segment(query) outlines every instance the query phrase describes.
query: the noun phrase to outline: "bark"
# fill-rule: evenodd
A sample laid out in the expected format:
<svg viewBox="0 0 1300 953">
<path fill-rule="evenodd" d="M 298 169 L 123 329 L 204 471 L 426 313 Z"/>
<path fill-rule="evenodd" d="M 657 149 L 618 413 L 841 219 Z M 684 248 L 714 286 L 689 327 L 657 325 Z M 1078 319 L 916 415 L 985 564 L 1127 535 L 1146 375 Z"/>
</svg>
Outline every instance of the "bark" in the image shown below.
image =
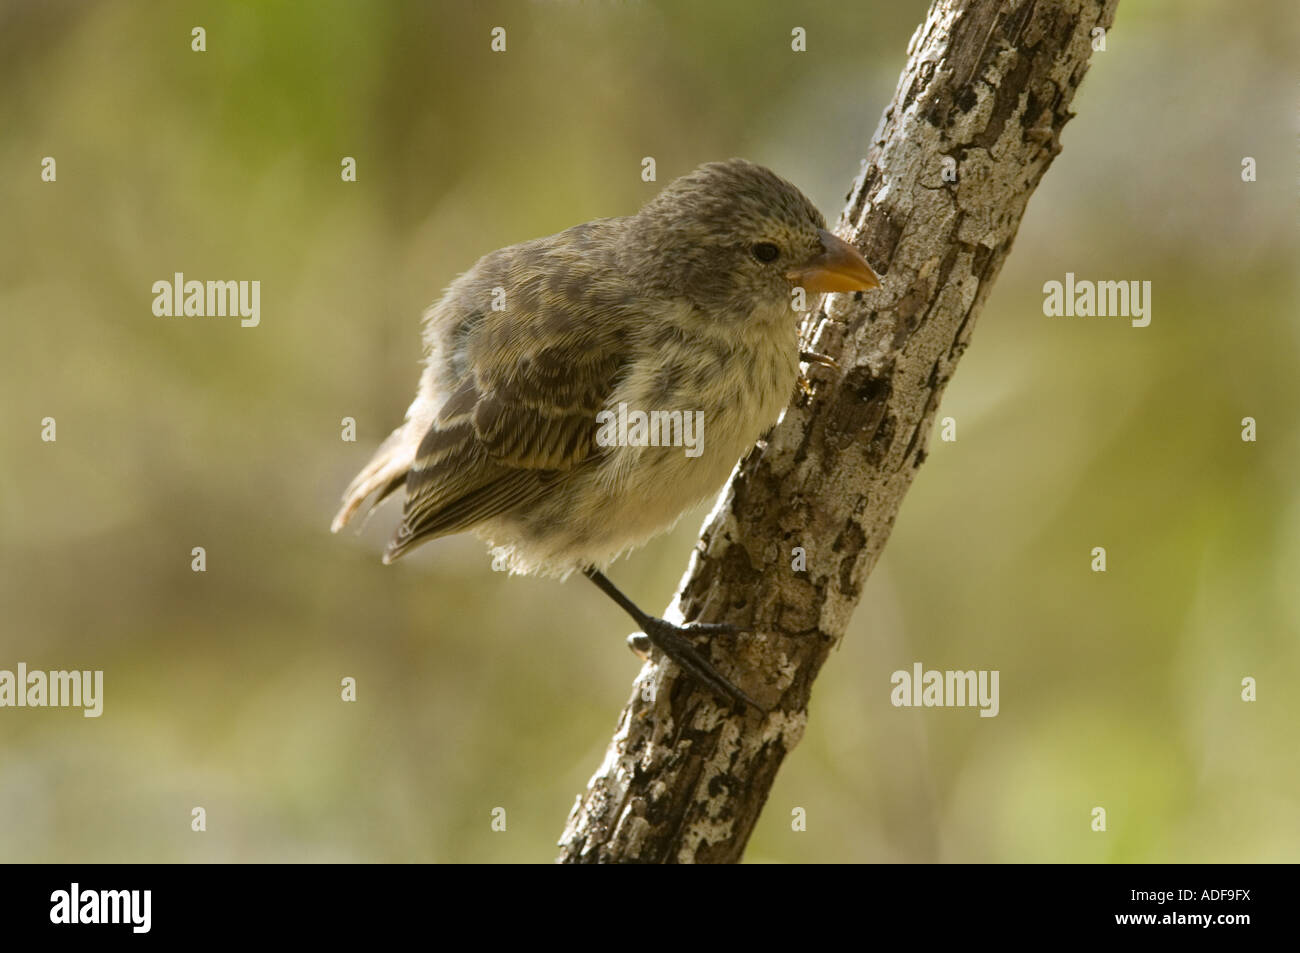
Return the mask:
<svg viewBox="0 0 1300 953">
<path fill-rule="evenodd" d="M 1029 197 L 1057 153 L 1072 98 L 1089 64 L 1095 27 L 1109 30 L 1118 0 L 935 0 L 908 47 L 909 59 L 835 230 L 855 243 L 884 279 L 882 290 L 827 298 L 807 327 L 813 349 L 836 358 L 843 370 L 811 369 L 812 393 L 798 395 L 779 425 L 742 461 L 704 529 L 668 618 L 740 623 L 754 634 L 713 641 L 710 656 L 721 671 L 772 711 L 733 711 L 661 659 L 643 669 L 604 759 L 572 810 L 561 840 L 561 862 L 738 862 L 782 762 L 803 735 L 812 683 L 844 630 L 927 447 L 941 395 L 970 339 L 976 318 L 1010 249 Z M 794 570 L 794 547 L 806 550 L 806 570 Z"/>
</svg>

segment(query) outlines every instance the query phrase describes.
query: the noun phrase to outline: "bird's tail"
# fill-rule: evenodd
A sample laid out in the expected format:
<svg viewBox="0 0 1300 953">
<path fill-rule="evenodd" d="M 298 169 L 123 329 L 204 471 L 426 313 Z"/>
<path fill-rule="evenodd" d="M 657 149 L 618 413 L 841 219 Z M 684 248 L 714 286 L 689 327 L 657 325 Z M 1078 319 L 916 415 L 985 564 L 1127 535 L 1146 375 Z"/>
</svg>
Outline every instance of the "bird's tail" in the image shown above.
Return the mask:
<svg viewBox="0 0 1300 953">
<path fill-rule="evenodd" d="M 359 510 L 368 512 L 394 491 L 404 485 L 418 444 L 408 438 L 409 425 L 405 424 L 392 432 L 376 452 L 371 460 L 354 479 L 343 494 L 343 505 L 333 520 L 331 531 L 336 533 L 347 524 Z"/>
</svg>

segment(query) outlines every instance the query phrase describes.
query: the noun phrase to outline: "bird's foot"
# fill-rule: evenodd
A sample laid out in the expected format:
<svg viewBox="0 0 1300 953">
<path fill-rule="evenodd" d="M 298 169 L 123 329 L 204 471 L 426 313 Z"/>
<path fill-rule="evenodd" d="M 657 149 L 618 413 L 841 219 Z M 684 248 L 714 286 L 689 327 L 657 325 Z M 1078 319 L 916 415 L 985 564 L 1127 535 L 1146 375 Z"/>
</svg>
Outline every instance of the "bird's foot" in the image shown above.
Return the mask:
<svg viewBox="0 0 1300 953">
<path fill-rule="evenodd" d="M 742 627 L 728 623 L 694 623 L 683 626 L 674 626 L 666 620 L 658 620 L 690 635 L 698 634 L 705 635 L 736 635 L 745 631 Z M 649 659 L 653 644 L 646 634 L 639 632 L 627 636 L 627 645 L 632 652 L 644 661 Z"/>
<path fill-rule="evenodd" d="M 764 713 L 768 710 L 721 675 L 694 644 L 692 636 L 736 635 L 744 631 L 742 627 L 728 623 L 696 623 L 680 626 L 661 618 L 647 617 L 643 623 L 643 634 L 630 636 L 628 640 L 629 647 L 642 658 L 648 658 L 650 647 L 656 647 L 694 679 L 721 696 L 751 706 Z"/>
</svg>

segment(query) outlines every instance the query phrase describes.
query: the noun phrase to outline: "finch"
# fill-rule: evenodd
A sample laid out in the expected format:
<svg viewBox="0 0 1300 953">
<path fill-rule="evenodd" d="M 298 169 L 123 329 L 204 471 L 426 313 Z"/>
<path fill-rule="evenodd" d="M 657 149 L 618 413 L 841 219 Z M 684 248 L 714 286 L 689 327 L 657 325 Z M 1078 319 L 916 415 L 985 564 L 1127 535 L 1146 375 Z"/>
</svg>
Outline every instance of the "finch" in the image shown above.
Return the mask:
<svg viewBox="0 0 1300 953">
<path fill-rule="evenodd" d="M 514 572 L 564 577 L 578 570 L 594 582 L 635 620 L 649 643 L 720 695 L 753 705 L 753 700 L 716 671 L 692 638 L 737 632 L 726 624 L 677 625 L 642 611 L 603 574 L 617 557 L 671 527 L 685 510 L 717 493 L 742 455 L 774 424 L 795 392 L 801 355 L 793 290 L 800 286 L 808 295 L 874 289 L 880 281 L 858 250 L 829 232 L 822 214 L 796 187 L 762 166 L 734 159 L 706 164 L 670 184 L 633 216 L 595 220 L 489 253 L 458 277 L 424 316 L 425 367 L 406 417 L 347 488 L 332 531 L 396 491 L 404 493 L 402 518 L 383 556 L 385 564 L 427 540 L 469 530 L 488 543 L 498 564 Z M 611 422 L 657 413 L 661 432 L 614 427 Z M 695 446 L 684 449 L 682 420 L 697 422 Z"/>
</svg>

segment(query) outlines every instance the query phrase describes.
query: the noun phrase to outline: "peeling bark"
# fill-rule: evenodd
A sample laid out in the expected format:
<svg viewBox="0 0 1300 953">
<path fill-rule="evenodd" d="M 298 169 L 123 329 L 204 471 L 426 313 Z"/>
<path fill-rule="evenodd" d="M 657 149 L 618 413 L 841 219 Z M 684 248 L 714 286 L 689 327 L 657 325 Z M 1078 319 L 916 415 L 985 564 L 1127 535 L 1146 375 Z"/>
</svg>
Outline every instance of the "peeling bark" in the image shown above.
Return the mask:
<svg viewBox="0 0 1300 953">
<path fill-rule="evenodd" d="M 812 393 L 798 396 L 774 431 L 741 462 L 705 526 L 668 618 L 739 623 L 754 633 L 713 643 L 709 652 L 721 672 L 772 710 L 768 715 L 730 710 L 658 657 L 644 668 L 600 767 L 574 805 L 560 842 L 562 862 L 738 862 L 782 761 L 803 735 L 812 683 L 845 628 L 926 449 L 941 395 L 970 339 L 974 322 L 1007 255 L 1030 196 L 1057 152 L 1072 98 L 1089 64 L 1093 28 L 1110 29 L 1118 0 L 936 0 L 908 46 L 909 60 L 849 195 L 836 231 L 854 241 L 883 278 L 882 290 L 826 299 L 806 330 L 814 349 L 837 359 L 843 372 L 811 367 Z M 792 548 L 806 549 L 806 571 L 792 571 Z M 956 182 L 944 179 L 945 156 L 955 161 Z"/>
</svg>

